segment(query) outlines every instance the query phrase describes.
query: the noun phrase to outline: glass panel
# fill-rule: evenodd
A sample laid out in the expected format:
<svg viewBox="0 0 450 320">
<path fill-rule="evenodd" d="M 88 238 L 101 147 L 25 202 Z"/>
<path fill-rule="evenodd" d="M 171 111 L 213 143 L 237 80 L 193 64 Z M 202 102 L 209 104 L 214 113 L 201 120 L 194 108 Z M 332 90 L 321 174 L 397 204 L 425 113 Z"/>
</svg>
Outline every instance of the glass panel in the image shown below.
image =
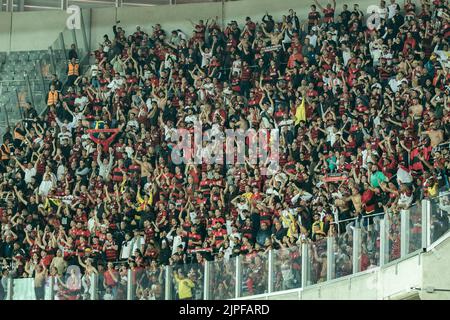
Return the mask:
<svg viewBox="0 0 450 320">
<path fill-rule="evenodd" d="M 353 227 L 348 227 L 346 231 L 341 234 L 334 239 L 335 242 L 334 245 L 335 273 L 335 278 L 338 278 L 352 274 L 353 241 Z"/>
<path fill-rule="evenodd" d="M 398 259 L 401 257 L 401 217 L 400 213 L 387 212 L 385 216 L 388 220 L 388 226 L 387 230 L 388 234 L 388 252 L 387 263 Z"/>
<path fill-rule="evenodd" d="M 52 53 L 51 61 L 52 65 L 52 74 L 56 73 L 61 82 L 65 83 L 66 73 L 65 67 L 66 65 L 66 57 L 65 42 L 63 47 L 62 39 L 60 35 L 58 35 L 57 39 L 54 41 L 51 47 L 52 49 L 51 53 Z"/>
<path fill-rule="evenodd" d="M 259 294 L 267 293 L 268 289 L 268 254 L 264 252 L 253 252 L 242 257 L 242 297 Z"/>
<path fill-rule="evenodd" d="M 96 300 L 127 300 L 127 295 L 128 273 L 126 267 L 117 265 L 103 272 L 99 272 L 98 279 L 96 296 Z"/>
<path fill-rule="evenodd" d="M 292 289 L 301 287 L 301 251 L 299 247 L 296 246 L 288 248 L 283 248 L 278 250 L 274 250 L 274 263 L 273 288 L 274 292 L 279 291 Z"/>
<path fill-rule="evenodd" d="M 85 296 L 85 288 L 89 288 L 91 284 L 89 280 L 91 280 L 81 273 L 80 267 L 74 265 L 70 265 L 67 269 L 64 275 L 57 278 L 54 285 L 55 295 L 55 300 L 82 300 Z"/>
<path fill-rule="evenodd" d="M 36 300 L 36 294 L 34 284 L 34 278 L 22 278 L 20 279 L 14 279 L 13 282 L 13 289 L 12 300 Z M 41 300 L 43 300 L 45 296 L 45 285 L 39 294 L 41 295 Z"/>
<path fill-rule="evenodd" d="M 422 248 L 422 206 L 420 201 L 415 204 L 409 208 L 409 245 L 406 253 L 411 253 Z"/>
<path fill-rule="evenodd" d="M 186 299 L 197 300 L 203 300 L 204 274 L 204 268 L 203 264 L 191 263 L 192 264 L 177 265 L 173 267 L 173 275 L 174 273 L 173 282 L 173 300 L 182 300 Z"/>
<path fill-rule="evenodd" d="M 361 229 L 361 252 L 360 250 L 361 257 L 360 261 L 361 265 L 361 271 L 363 271 L 379 266 L 380 258 L 380 220 L 383 216 L 383 214 L 381 214 L 371 217 L 366 217 L 362 219 L 360 227 Z"/>
<path fill-rule="evenodd" d="M 164 267 L 158 267 L 155 265 L 154 267 L 150 267 L 137 269 L 132 271 L 132 300 L 165 300 L 165 271 Z"/>
<path fill-rule="evenodd" d="M 85 8 L 114 8 L 115 6 L 115 0 L 106 0 L 96 1 L 76 0 L 69 0 L 68 3 L 69 7 L 71 5 L 76 5 Z"/>
<path fill-rule="evenodd" d="M 231 299 L 235 297 L 236 279 L 236 257 L 232 257 L 234 258 L 224 259 L 210 262 L 210 300 L 220 300 Z"/>
<path fill-rule="evenodd" d="M 323 282 L 327 280 L 327 238 L 323 238 L 311 243 L 309 247 L 309 255 L 308 260 L 309 266 L 308 271 L 309 269 L 308 285 L 312 285 Z"/>
<path fill-rule="evenodd" d="M 449 230 L 449 225 L 450 203 L 450 192 L 444 192 L 446 193 L 441 193 L 438 197 L 430 199 L 431 203 L 431 241 L 432 243 L 439 239 L 443 235 Z"/>
</svg>

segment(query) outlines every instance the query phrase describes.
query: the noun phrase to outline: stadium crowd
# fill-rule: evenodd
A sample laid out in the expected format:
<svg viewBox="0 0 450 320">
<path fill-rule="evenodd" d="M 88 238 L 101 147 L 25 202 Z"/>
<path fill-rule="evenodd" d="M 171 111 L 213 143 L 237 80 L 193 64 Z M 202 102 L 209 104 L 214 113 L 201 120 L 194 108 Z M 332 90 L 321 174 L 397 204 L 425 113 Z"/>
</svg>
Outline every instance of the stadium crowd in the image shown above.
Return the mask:
<svg viewBox="0 0 450 320">
<path fill-rule="evenodd" d="M 447 189 L 450 164 L 447 144 L 449 137 L 449 60 L 450 18 L 447 0 L 424 1 L 417 6 L 409 0 L 401 3 L 380 1 L 379 19 L 367 20 L 357 4 L 350 8 L 345 4 L 337 14 L 334 2 L 323 6 L 318 2 L 312 5 L 307 20 L 301 21 L 292 9 L 279 18 L 266 13 L 261 22 L 250 18 L 220 26 L 217 17 L 194 23 L 192 36 L 179 30 L 168 32 L 157 23 L 149 32 L 139 26 L 129 34 L 119 23 L 92 54 L 90 67 L 82 74 L 75 46 L 71 51 L 67 81 L 62 83 L 55 75 L 49 88 L 47 113 L 38 115 L 31 103 L 24 108 L 25 118 L 3 136 L 0 170 L 1 226 L 0 252 L 3 293 L 8 275 L 16 278 L 35 277 L 36 298 L 43 299 L 45 278 L 55 276 L 59 299 L 81 299 L 87 295 L 91 273 L 98 274 L 100 299 L 126 299 L 127 268 L 132 268 L 137 299 L 162 299 L 164 295 L 164 265 L 173 265 L 177 299 L 201 298 L 204 260 L 215 261 L 214 293 L 223 298 L 232 298 L 233 266 L 221 269 L 218 263 L 242 254 L 246 294 L 262 293 L 266 277 L 263 253 L 271 249 L 282 249 L 275 288 L 282 289 L 297 287 L 300 280 L 300 251 L 292 249 L 306 241 L 321 242 L 324 237 L 348 233 L 338 252 L 344 261 L 351 261 L 351 252 L 346 244 L 351 238 L 351 226 L 366 216 L 382 212 L 396 218 L 401 210 L 426 197 L 435 197 L 443 187 Z M 278 128 L 280 133 L 280 171 L 270 176 L 261 174 L 261 164 L 176 164 L 170 159 L 177 127 L 192 130 L 195 121 L 201 121 L 204 130 Z M 314 276 L 316 282 L 324 281 L 323 254 L 319 247 L 313 254 L 318 271 Z M 373 247 L 378 246 L 376 230 L 368 228 Z M 398 248 L 398 232 L 392 231 L 391 245 Z M 348 263 L 343 263 L 342 274 L 348 273 Z M 363 269 L 376 262 L 370 257 Z M 366 227 L 374 220 L 364 219 Z"/>
</svg>

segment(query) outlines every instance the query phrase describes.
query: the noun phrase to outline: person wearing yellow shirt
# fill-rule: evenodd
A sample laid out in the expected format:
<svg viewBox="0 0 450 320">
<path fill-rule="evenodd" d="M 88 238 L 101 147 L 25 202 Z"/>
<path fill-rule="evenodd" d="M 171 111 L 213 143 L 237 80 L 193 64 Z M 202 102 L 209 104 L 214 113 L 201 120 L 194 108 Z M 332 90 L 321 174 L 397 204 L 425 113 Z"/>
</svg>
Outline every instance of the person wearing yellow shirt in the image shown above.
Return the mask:
<svg viewBox="0 0 450 320">
<path fill-rule="evenodd" d="M 136 199 L 138 203 L 136 210 L 139 211 L 137 212 L 143 211 L 148 207 L 146 206 L 151 206 L 153 202 L 153 188 L 149 194 L 145 194 L 144 197 L 142 197 L 140 192 L 141 188 L 139 184 L 138 186 L 137 195 Z"/>
<path fill-rule="evenodd" d="M 287 214 L 288 217 L 287 217 L 283 215 L 280 216 L 284 224 L 288 226 L 287 235 L 289 237 L 293 236 L 294 235 L 298 232 L 296 219 L 294 217 L 289 211 Z"/>
<path fill-rule="evenodd" d="M 191 300 L 193 296 L 192 294 L 192 290 L 195 286 L 194 282 L 190 279 L 186 277 L 185 276 L 183 271 L 179 269 L 178 274 L 175 270 L 174 273 L 174 278 L 177 283 L 178 287 L 178 291 L 179 299 L 182 300 Z"/>
<path fill-rule="evenodd" d="M 242 195 L 244 197 L 249 201 L 252 199 L 253 195 L 253 193 L 251 192 L 247 192 Z"/>
</svg>

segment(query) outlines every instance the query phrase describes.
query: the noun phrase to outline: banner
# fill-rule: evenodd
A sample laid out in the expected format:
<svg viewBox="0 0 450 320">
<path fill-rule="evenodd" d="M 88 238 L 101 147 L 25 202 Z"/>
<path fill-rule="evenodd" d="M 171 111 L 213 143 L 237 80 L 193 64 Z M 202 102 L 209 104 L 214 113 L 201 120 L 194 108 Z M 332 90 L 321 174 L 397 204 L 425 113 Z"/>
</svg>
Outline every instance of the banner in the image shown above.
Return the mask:
<svg viewBox="0 0 450 320">
<path fill-rule="evenodd" d="M 273 45 L 275 46 L 270 46 L 262 48 L 261 51 L 262 52 L 271 52 L 280 50 L 283 47 L 280 45 Z"/>
<path fill-rule="evenodd" d="M 342 176 L 327 176 L 323 178 L 323 181 L 326 182 L 339 182 L 348 180 L 348 177 L 344 175 L 340 175 Z"/>
</svg>

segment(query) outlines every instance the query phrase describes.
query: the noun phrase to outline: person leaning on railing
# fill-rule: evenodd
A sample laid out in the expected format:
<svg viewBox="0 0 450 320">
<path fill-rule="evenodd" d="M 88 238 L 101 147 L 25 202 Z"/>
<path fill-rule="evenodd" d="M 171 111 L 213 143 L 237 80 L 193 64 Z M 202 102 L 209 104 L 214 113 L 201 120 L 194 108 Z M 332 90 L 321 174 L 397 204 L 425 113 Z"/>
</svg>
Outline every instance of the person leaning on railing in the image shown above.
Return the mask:
<svg viewBox="0 0 450 320">
<path fill-rule="evenodd" d="M 180 269 L 177 270 L 179 271 L 173 271 L 173 273 L 174 279 L 177 285 L 178 290 L 178 296 L 180 300 L 192 300 L 193 296 L 193 292 L 192 292 L 195 286 L 195 283 L 190 279 L 186 277 L 184 271 Z"/>
</svg>

